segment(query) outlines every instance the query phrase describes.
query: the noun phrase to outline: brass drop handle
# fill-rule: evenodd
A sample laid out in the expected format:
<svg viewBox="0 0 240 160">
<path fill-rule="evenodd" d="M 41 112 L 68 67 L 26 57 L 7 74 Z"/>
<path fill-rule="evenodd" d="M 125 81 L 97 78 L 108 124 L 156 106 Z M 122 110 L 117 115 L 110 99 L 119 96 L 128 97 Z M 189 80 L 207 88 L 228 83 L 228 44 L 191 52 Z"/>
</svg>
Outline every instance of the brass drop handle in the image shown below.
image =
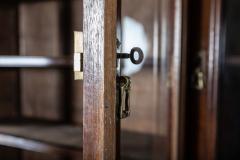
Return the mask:
<svg viewBox="0 0 240 160">
<path fill-rule="evenodd" d="M 126 53 L 118 53 L 117 56 L 118 59 L 130 58 L 131 62 L 134 64 L 138 64 L 142 63 L 143 59 L 144 59 L 144 55 L 142 50 L 138 47 L 135 47 L 131 49 L 130 54 Z M 136 52 L 138 54 L 138 58 L 136 60 L 135 56 Z"/>
</svg>

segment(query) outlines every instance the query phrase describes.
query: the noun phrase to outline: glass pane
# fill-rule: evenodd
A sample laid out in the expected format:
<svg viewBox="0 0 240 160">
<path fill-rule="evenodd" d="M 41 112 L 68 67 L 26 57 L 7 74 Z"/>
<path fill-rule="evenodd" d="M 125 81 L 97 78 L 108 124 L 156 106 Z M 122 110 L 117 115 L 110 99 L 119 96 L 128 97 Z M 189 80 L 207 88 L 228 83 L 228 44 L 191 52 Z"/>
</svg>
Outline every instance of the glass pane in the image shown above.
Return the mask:
<svg viewBox="0 0 240 160">
<path fill-rule="evenodd" d="M 168 97 L 164 94 L 168 94 L 167 83 L 161 89 L 164 93 L 162 97 L 166 96 L 164 103 L 160 100 L 160 83 L 160 78 L 168 77 L 165 71 L 169 68 L 163 67 L 167 65 L 166 56 L 160 54 L 159 49 L 158 32 L 159 30 L 158 25 L 159 14 L 158 16 L 159 9 L 158 4 L 158 0 L 122 0 L 122 51 L 128 54 L 133 47 L 140 47 L 144 53 L 144 59 L 143 63 L 136 65 L 129 60 L 121 60 L 121 71 L 122 75 L 130 76 L 132 81 L 131 98 L 131 116 L 121 121 L 121 155 L 122 159 L 134 159 L 138 160 L 161 159 L 167 159 L 168 133 L 168 101 Z M 162 67 L 162 71 L 160 71 L 160 64 Z M 159 62 L 161 61 L 166 62 L 165 64 Z"/>
</svg>

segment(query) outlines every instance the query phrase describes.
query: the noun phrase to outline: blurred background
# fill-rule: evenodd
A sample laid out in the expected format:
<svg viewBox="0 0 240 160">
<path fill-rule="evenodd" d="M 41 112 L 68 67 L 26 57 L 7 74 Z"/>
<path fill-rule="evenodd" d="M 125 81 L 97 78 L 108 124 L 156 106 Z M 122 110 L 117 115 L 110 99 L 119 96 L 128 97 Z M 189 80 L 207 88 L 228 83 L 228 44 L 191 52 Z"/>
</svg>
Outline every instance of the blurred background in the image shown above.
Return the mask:
<svg viewBox="0 0 240 160">
<path fill-rule="evenodd" d="M 121 159 L 128 160 L 150 160 L 154 159 L 169 160 L 183 159 L 196 160 L 233 160 L 240 159 L 240 104 L 238 99 L 240 95 L 240 74 L 240 59 L 238 54 L 240 49 L 240 1 L 236 0 L 122 0 L 118 7 L 121 27 L 121 32 L 118 36 L 121 41 L 121 51 L 128 54 L 133 47 L 140 47 L 144 53 L 144 61 L 139 65 L 134 65 L 128 60 L 121 60 L 121 74 L 132 78 L 131 100 L 131 116 L 121 121 Z M 83 95 L 82 81 L 74 81 L 72 69 L 73 49 L 73 31 L 83 31 L 83 4 L 82 0 L 2 0 L 0 4 L 0 160 L 82 160 L 82 127 L 83 123 L 82 108 Z M 179 40 L 182 46 L 176 46 Z"/>
</svg>

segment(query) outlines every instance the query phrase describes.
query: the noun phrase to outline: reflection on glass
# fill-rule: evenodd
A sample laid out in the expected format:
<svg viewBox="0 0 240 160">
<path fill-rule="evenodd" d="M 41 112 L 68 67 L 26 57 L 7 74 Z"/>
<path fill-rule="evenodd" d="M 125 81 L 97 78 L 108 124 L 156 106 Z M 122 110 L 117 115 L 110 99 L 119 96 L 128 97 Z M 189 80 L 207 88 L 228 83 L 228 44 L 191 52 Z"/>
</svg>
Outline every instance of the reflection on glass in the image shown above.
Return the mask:
<svg viewBox="0 0 240 160">
<path fill-rule="evenodd" d="M 130 17 L 124 17 L 123 22 L 123 44 L 123 52 L 129 53 L 128 52 L 134 47 L 141 46 L 141 48 L 144 53 L 145 57 L 147 57 L 148 51 L 147 35 L 146 34 L 144 30 L 144 26 L 143 25 L 132 18 Z M 127 60 L 123 60 L 123 64 L 122 73 L 123 75 L 127 75 L 129 76 L 135 73 L 140 71 L 143 66 L 145 59 L 144 60 L 141 64 L 137 65 L 133 64 L 131 61 Z"/>
<path fill-rule="evenodd" d="M 155 20 L 157 19 L 156 14 L 158 8 L 156 5 L 158 0 L 122 0 L 122 37 L 123 35 L 122 46 L 123 52 L 129 53 L 133 47 L 140 47 L 144 53 L 144 61 L 139 65 L 135 65 L 129 60 L 122 60 L 121 66 L 122 74 L 125 75 L 130 76 L 132 81 L 131 98 L 131 116 L 122 120 L 121 131 L 121 156 L 123 160 L 134 159 L 139 160 L 166 159 L 167 149 L 167 142 L 168 114 L 167 105 L 160 105 L 159 100 L 159 88 L 160 86 L 158 68 L 158 62 L 161 57 L 158 51 L 158 38 L 155 32 L 158 28 L 157 22 Z"/>
</svg>

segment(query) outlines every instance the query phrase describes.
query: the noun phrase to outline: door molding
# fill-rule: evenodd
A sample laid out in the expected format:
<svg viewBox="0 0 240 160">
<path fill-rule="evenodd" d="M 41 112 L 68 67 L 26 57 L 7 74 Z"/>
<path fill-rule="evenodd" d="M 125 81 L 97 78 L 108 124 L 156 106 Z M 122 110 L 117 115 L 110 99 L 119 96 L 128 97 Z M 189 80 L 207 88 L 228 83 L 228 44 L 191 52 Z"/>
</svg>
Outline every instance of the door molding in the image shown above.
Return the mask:
<svg viewBox="0 0 240 160">
<path fill-rule="evenodd" d="M 220 52 L 220 39 L 221 17 L 221 6 L 222 0 L 211 0 L 210 13 L 210 20 L 209 41 L 208 67 L 207 90 L 207 109 L 206 107 L 207 113 L 207 118 L 205 124 L 207 124 L 206 133 L 206 145 L 207 143 L 206 150 L 207 150 L 206 155 L 206 159 L 208 160 L 212 160 L 216 159 L 216 150 L 217 127 L 217 123 L 218 101 L 218 86 L 219 72 L 220 66 L 219 62 Z"/>
</svg>

